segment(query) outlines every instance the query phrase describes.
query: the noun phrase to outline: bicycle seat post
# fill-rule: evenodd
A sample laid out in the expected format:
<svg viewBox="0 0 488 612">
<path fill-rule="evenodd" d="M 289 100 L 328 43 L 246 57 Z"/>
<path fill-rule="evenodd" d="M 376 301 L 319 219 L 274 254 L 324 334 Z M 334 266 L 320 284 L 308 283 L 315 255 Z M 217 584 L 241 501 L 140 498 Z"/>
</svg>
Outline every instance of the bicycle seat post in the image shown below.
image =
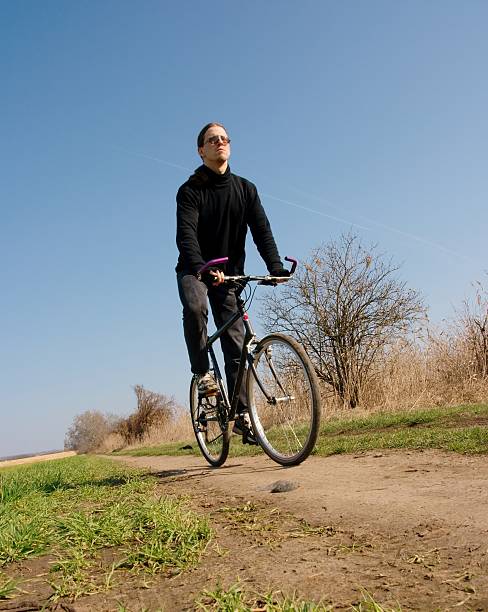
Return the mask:
<svg viewBox="0 0 488 612">
<path fill-rule="evenodd" d="M 237 307 L 243 321 L 245 332 L 244 344 L 248 347 L 250 342 L 255 338 L 255 334 L 250 321 L 248 314 L 244 308 L 245 304 L 244 300 L 241 299 L 240 296 L 236 296 Z"/>
</svg>

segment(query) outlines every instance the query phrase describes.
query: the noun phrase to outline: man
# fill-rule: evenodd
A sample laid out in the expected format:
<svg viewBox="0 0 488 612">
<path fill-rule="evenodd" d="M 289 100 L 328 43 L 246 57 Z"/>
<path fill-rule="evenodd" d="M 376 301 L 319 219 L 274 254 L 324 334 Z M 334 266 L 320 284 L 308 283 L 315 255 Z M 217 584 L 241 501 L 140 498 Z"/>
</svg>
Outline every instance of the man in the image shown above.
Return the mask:
<svg viewBox="0 0 488 612">
<path fill-rule="evenodd" d="M 209 359 L 206 347 L 208 312 L 207 296 L 210 303 L 215 323 L 218 328 L 236 311 L 236 298 L 234 290 L 223 284 L 224 270 L 214 269 L 200 276 L 199 271 L 205 263 L 213 259 L 229 257 L 224 271 L 229 275 L 244 274 L 245 242 L 248 227 L 270 274 L 274 276 L 289 276 L 289 272 L 283 266 L 265 213 L 254 185 L 245 179 L 231 173 L 228 162 L 230 155 L 230 139 L 225 128 L 219 123 L 208 123 L 200 132 L 197 139 L 197 149 L 203 163 L 179 189 L 177 195 L 177 231 L 176 240 L 179 251 L 179 258 L 176 268 L 179 294 L 183 307 L 183 322 L 185 339 L 193 373 L 199 376 L 198 387 L 200 396 L 211 395 L 217 391 L 216 383 L 209 371 Z M 244 334 L 242 321 L 238 320 L 221 338 L 229 396 L 232 396 L 238 369 Z M 245 389 L 241 389 L 237 416 L 233 431 L 243 435 L 245 441 L 247 429 Z"/>
</svg>

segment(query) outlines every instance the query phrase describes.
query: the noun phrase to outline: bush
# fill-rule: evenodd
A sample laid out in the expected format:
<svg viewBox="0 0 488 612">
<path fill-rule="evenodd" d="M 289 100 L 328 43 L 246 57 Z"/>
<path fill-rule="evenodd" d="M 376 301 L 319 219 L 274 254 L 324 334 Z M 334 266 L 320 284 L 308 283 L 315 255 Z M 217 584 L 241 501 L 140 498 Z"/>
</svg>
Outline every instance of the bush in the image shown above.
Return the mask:
<svg viewBox="0 0 488 612">
<path fill-rule="evenodd" d="M 175 415 L 177 408 L 175 400 L 164 395 L 146 389 L 141 385 L 136 385 L 134 389 L 137 399 L 137 408 L 136 412 L 120 422 L 115 430 L 117 434 L 118 432 L 124 439 L 127 445 L 136 442 L 141 442 L 150 431 L 156 427 L 162 427 L 172 421 Z"/>
<path fill-rule="evenodd" d="M 75 450 L 81 453 L 86 453 L 96 450 L 102 443 L 105 438 L 115 427 L 118 419 L 111 415 L 107 415 L 95 410 L 88 410 L 79 415 L 75 416 L 74 420 L 65 437 L 65 448 L 71 450 Z"/>
</svg>

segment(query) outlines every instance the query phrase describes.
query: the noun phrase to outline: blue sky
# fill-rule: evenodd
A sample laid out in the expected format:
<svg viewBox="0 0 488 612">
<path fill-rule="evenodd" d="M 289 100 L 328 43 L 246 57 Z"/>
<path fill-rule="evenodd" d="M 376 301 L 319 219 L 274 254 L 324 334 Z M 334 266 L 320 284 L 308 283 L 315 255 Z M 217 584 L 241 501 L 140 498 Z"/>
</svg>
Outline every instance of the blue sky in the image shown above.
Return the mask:
<svg viewBox="0 0 488 612">
<path fill-rule="evenodd" d="M 486 76 L 488 3 L 481 1 L 339 2 L 278 0 L 238 2 L 89 1 L 85 2 L 9 0 L 0 4 L 0 71 L 1 81 L 0 184 L 1 228 L 0 456 L 62 447 L 64 435 L 74 416 L 90 408 L 125 415 L 136 406 L 132 387 L 137 383 L 185 402 L 189 373 L 175 282 L 175 192 L 199 162 L 195 147 L 196 134 L 207 121 L 223 121 L 232 138 L 231 170 L 257 183 L 281 253 L 304 259 L 311 249 L 351 229 L 401 265 L 401 278 L 424 295 L 432 321 L 441 323 L 470 294 L 472 281 L 486 279 L 488 88 Z M 251 242 L 248 251 L 248 271 L 260 272 L 263 268 Z"/>
</svg>

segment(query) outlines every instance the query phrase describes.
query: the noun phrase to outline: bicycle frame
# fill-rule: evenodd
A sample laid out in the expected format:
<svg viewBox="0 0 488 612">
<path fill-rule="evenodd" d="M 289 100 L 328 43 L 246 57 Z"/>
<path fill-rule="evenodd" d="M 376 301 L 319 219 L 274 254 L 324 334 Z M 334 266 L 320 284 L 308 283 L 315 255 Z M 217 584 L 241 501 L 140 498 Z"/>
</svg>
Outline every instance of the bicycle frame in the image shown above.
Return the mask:
<svg viewBox="0 0 488 612">
<path fill-rule="evenodd" d="M 247 362 L 262 392 L 269 403 L 277 403 L 276 399 L 269 396 L 261 382 L 254 367 L 252 355 L 249 348 L 256 336 L 249 321 L 249 317 L 244 308 L 245 303 L 240 297 L 236 295 L 237 310 L 224 325 L 223 325 L 207 339 L 207 347 L 221 392 L 224 403 L 228 410 L 228 421 L 234 420 Z M 213 347 L 214 342 L 220 338 L 233 324 L 237 322 L 241 317 L 243 321 L 245 332 L 238 371 L 232 396 L 230 400 L 223 383 L 223 379 Z M 289 277 L 256 276 L 226 276 L 225 281 L 257 281 L 263 283 L 274 284 L 280 280 L 289 280 Z M 212 266 L 227 263 L 228 257 L 208 261 L 200 270 L 199 274 Z M 294 274 L 297 264 L 297 260 L 285 256 L 285 260 L 292 263 L 290 275 Z"/>
<path fill-rule="evenodd" d="M 207 339 L 207 349 L 210 355 L 214 371 L 221 390 L 223 400 L 228 410 L 228 420 L 230 421 L 235 418 L 240 391 L 243 381 L 246 368 L 246 361 L 253 370 L 252 356 L 249 351 L 249 346 L 256 337 L 249 320 L 248 314 L 244 309 L 244 302 L 240 297 L 236 296 L 237 304 L 237 311 L 230 317 L 231 318 Z M 238 371 L 231 400 L 226 390 L 223 384 L 223 379 L 215 353 L 212 345 L 233 325 L 242 317 L 245 332 Z"/>
</svg>

